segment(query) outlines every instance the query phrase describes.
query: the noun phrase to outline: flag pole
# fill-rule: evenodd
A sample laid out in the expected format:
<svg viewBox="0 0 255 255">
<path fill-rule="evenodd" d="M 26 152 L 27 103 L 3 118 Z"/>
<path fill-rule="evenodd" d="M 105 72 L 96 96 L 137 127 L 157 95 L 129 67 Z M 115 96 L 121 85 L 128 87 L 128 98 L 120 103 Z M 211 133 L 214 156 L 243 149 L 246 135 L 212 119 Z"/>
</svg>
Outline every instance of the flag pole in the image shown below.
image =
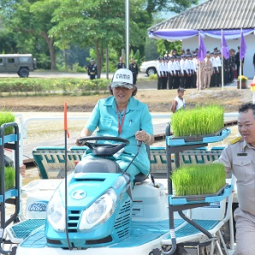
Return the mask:
<svg viewBox="0 0 255 255">
<path fill-rule="evenodd" d="M 199 59 L 199 65 L 198 80 L 198 89 L 200 92 L 201 88 L 201 63 Z M 199 30 L 198 44 L 200 48 L 200 35 L 201 37 L 200 32 Z"/>
<path fill-rule="evenodd" d="M 129 68 L 129 32 L 130 16 L 130 5 L 129 0 L 125 0 L 125 20 L 126 36 L 126 68 Z"/>
<path fill-rule="evenodd" d="M 241 51 L 241 45 L 242 47 L 241 43 L 242 33 L 242 27 L 241 29 L 240 43 L 239 56 L 239 62 L 240 60 L 239 67 L 239 88 L 241 91 L 241 82 L 242 68 L 241 63 L 242 65 L 241 53 L 240 55 Z"/>
<path fill-rule="evenodd" d="M 72 249 L 70 243 L 69 235 L 68 230 L 68 219 L 67 210 L 68 212 L 67 203 L 68 199 L 67 194 L 67 159 L 68 161 L 67 154 L 67 139 L 68 135 L 67 120 L 67 102 L 65 102 L 64 105 L 64 125 L 65 143 L 65 225 L 66 225 L 65 229 L 67 241 L 68 247 L 70 251 Z"/>
<path fill-rule="evenodd" d="M 200 77 L 199 82 L 199 90 L 202 89 L 202 78 L 203 78 L 201 74 L 201 62 L 204 61 L 206 54 L 206 50 L 203 40 L 201 36 L 201 31 L 199 31 L 199 48 L 198 52 L 199 68 L 199 74 L 200 72 L 199 77 Z"/>
<path fill-rule="evenodd" d="M 224 64 L 223 57 L 224 59 L 223 52 L 223 47 L 221 47 L 221 52 L 222 58 L 221 63 L 222 61 L 221 77 L 222 89 L 223 92 L 224 82 Z M 221 38 L 222 36 L 221 40 L 223 40 L 223 31 L 221 28 Z"/>
</svg>

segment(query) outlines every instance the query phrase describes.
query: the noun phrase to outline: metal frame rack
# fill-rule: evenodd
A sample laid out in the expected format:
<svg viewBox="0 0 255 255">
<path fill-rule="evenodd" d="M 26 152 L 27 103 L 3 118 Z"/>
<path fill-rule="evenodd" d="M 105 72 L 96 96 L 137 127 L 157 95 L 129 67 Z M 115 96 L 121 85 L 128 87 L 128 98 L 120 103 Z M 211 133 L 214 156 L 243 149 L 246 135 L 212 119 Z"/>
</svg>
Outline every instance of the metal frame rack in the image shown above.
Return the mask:
<svg viewBox="0 0 255 255">
<path fill-rule="evenodd" d="M 20 209 L 20 188 L 19 190 L 20 185 L 19 164 L 19 128 L 16 122 L 12 122 L 10 123 L 6 123 L 1 125 L 0 134 L 0 170 L 1 174 L 0 183 L 1 184 L 0 191 L 0 206 L 1 220 L 0 227 L 1 225 L 0 232 L 0 254 L 8 254 L 12 251 L 4 251 L 1 244 L 5 243 L 4 236 L 4 230 L 9 224 L 18 220 L 18 216 Z M 5 177 L 4 152 L 5 148 L 10 149 L 14 151 L 14 157 L 15 179 L 14 188 L 7 190 L 5 188 Z M 10 204 L 14 205 L 14 212 L 7 220 L 6 213 L 6 204 Z M 5 135 L 5 130 L 10 127 L 14 128 L 14 133 L 9 135 Z"/>
<path fill-rule="evenodd" d="M 167 124 L 166 129 L 166 145 L 167 167 L 167 173 L 169 201 L 169 221 L 170 233 L 172 244 L 171 250 L 167 252 L 163 252 L 164 255 L 174 254 L 177 248 L 177 244 L 175 235 L 174 218 L 174 212 L 178 212 L 181 217 L 200 231 L 208 237 L 209 242 L 213 242 L 215 238 L 205 229 L 191 219 L 190 219 L 184 215 L 183 210 L 191 209 L 199 207 L 206 206 L 213 202 L 222 200 L 228 196 L 232 192 L 231 187 L 227 187 L 225 191 L 220 196 L 205 198 L 198 199 L 197 201 L 189 201 L 185 199 L 172 199 L 173 190 L 171 177 L 172 171 L 172 166 L 171 157 L 173 153 L 175 156 L 175 167 L 178 168 L 180 167 L 179 154 L 181 152 L 207 146 L 209 142 L 210 143 L 217 142 L 222 140 L 226 138 L 230 133 L 230 129 L 225 129 L 217 135 L 213 136 L 209 136 L 196 140 L 194 137 L 194 141 L 186 141 L 182 138 L 178 139 L 171 139 L 174 137 L 170 135 L 170 124 Z"/>
</svg>

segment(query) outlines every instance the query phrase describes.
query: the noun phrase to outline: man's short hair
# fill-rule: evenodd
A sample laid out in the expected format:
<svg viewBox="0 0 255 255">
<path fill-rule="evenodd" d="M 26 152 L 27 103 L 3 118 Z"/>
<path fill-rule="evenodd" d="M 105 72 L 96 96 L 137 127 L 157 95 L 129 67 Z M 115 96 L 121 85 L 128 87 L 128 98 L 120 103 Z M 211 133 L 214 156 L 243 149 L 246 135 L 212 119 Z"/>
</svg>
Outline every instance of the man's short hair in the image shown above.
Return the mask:
<svg viewBox="0 0 255 255">
<path fill-rule="evenodd" d="M 182 92 L 186 91 L 184 88 L 180 87 L 177 89 L 177 92 Z"/>
<path fill-rule="evenodd" d="M 253 112 L 254 120 L 255 118 L 255 104 L 251 103 L 244 103 L 246 104 L 242 104 L 239 108 L 238 112 L 241 113 L 246 112 L 251 109 Z"/>
</svg>

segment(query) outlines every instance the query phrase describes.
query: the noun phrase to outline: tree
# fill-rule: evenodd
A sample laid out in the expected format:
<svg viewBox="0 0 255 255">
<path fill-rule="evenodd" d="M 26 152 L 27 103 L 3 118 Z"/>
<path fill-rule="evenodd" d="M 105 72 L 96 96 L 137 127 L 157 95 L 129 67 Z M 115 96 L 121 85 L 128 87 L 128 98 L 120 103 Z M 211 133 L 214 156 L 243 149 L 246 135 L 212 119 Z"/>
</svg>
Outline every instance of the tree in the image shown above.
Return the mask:
<svg viewBox="0 0 255 255">
<path fill-rule="evenodd" d="M 24 44 L 27 39 L 28 35 L 31 35 L 32 40 L 36 40 L 37 36 L 43 38 L 46 43 L 48 47 L 50 57 L 51 65 L 51 69 L 55 69 L 56 65 L 54 45 L 54 38 L 49 36 L 48 32 L 55 24 L 51 22 L 53 11 L 58 7 L 62 0 L 15 0 L 9 1 L 3 0 L 1 12 L 0 13 L 6 28 L 11 31 L 15 31 Z"/>
<path fill-rule="evenodd" d="M 144 59 L 145 61 L 154 60 L 158 58 L 157 47 L 157 41 L 155 40 L 153 40 L 149 38 L 146 39 L 145 48 L 145 59 Z"/>
<path fill-rule="evenodd" d="M 0 54 L 12 53 L 16 53 L 17 51 L 17 44 L 15 40 L 12 38 L 14 38 L 14 34 L 10 33 L 6 33 L 8 32 L 4 30 L 0 30 L 0 50 L 1 48 Z"/>
<path fill-rule="evenodd" d="M 10 48 L 14 51 L 18 50 L 27 52 L 33 50 L 43 58 L 46 66 L 49 61 L 51 64 L 51 69 L 56 69 L 56 59 L 55 52 L 57 48 L 65 51 L 69 50 L 71 45 L 77 45 L 83 48 L 93 47 L 95 50 L 99 73 L 103 64 L 103 57 L 106 47 L 113 49 L 118 53 L 125 47 L 125 1 L 121 0 L 1 0 L 0 7 L 0 20 L 2 19 L 4 27 L 10 32 L 5 35 L 9 38 L 12 34 L 15 47 Z M 145 43 L 147 36 L 147 28 L 152 25 L 152 18 L 154 14 L 160 11 L 173 11 L 177 13 L 187 8 L 192 4 L 197 3 L 197 0 L 132 0 L 130 3 L 130 47 L 135 53 L 138 49 L 141 56 L 144 56 Z M 8 45 L 4 46 L 9 49 Z"/>
<path fill-rule="evenodd" d="M 160 22 L 161 21 L 163 21 L 162 17 L 162 13 L 163 11 L 168 12 L 179 13 L 185 10 L 193 5 L 198 3 L 198 0 L 146 0 L 145 5 L 145 9 L 147 13 L 147 18 L 148 16 L 147 22 L 145 22 L 147 25 L 146 30 L 151 26 Z M 167 40 L 163 43 L 159 41 L 155 42 L 152 43 L 153 40 L 149 39 L 149 40 L 144 41 L 144 52 L 146 60 L 149 60 L 157 58 L 158 56 L 157 52 L 163 55 L 165 51 L 171 49 L 175 49 L 179 50 L 179 47 L 181 47 L 181 42 L 179 42 L 175 45 L 167 45 Z M 143 52 L 143 50 L 140 51 Z"/>
<path fill-rule="evenodd" d="M 182 43 L 183 42 L 179 41 L 170 42 L 166 40 L 161 39 L 157 41 L 157 52 L 158 52 L 160 56 L 164 56 L 167 50 L 170 53 L 171 50 L 176 50 L 178 54 L 180 54 L 182 49 Z"/>
<path fill-rule="evenodd" d="M 96 61 L 98 68 L 99 77 L 100 77 L 103 60 L 104 52 L 107 47 L 112 47 L 116 49 L 123 48 L 125 44 L 125 10 L 124 1 L 120 0 L 72 0 L 74 1 L 67 0 L 63 0 L 59 8 L 58 7 L 54 13 L 53 22 L 57 24 L 50 31 L 50 35 L 57 39 L 57 43 L 60 45 L 64 43 L 69 44 L 75 42 L 81 46 L 85 47 L 90 46 L 95 49 Z M 142 7 L 143 2 L 140 0 L 133 0 L 130 4 L 130 11 L 132 18 L 130 21 L 130 43 L 138 45 L 142 44 L 147 32 L 140 28 L 139 24 L 135 21 L 146 14 Z"/>
<path fill-rule="evenodd" d="M 61 0 L 40 0 L 42 1 L 37 1 L 33 4 L 31 5 L 30 12 L 33 14 L 31 18 L 32 26 L 34 31 L 45 40 L 49 50 L 51 63 L 51 69 L 56 69 L 56 60 L 54 46 L 54 37 L 50 36 L 49 35 L 49 30 L 55 25 L 54 22 L 51 22 L 52 17 L 54 10 L 58 7 L 61 2 Z"/>
</svg>

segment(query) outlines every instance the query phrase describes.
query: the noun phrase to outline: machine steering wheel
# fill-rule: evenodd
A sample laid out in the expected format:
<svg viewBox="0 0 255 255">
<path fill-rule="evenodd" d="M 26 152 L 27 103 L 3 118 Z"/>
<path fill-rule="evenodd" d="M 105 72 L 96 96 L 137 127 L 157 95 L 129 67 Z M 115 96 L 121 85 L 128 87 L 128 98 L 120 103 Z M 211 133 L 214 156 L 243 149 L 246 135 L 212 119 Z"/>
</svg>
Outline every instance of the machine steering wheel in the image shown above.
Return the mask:
<svg viewBox="0 0 255 255">
<path fill-rule="evenodd" d="M 126 146 L 130 144 L 129 140 L 118 137 L 106 136 L 87 136 L 79 139 L 78 142 L 79 144 L 83 144 L 89 147 L 92 151 L 95 156 L 100 156 L 104 157 L 107 156 L 111 156 L 113 155 Z M 111 141 L 118 142 L 113 144 L 109 143 L 96 143 L 99 141 Z"/>
</svg>

